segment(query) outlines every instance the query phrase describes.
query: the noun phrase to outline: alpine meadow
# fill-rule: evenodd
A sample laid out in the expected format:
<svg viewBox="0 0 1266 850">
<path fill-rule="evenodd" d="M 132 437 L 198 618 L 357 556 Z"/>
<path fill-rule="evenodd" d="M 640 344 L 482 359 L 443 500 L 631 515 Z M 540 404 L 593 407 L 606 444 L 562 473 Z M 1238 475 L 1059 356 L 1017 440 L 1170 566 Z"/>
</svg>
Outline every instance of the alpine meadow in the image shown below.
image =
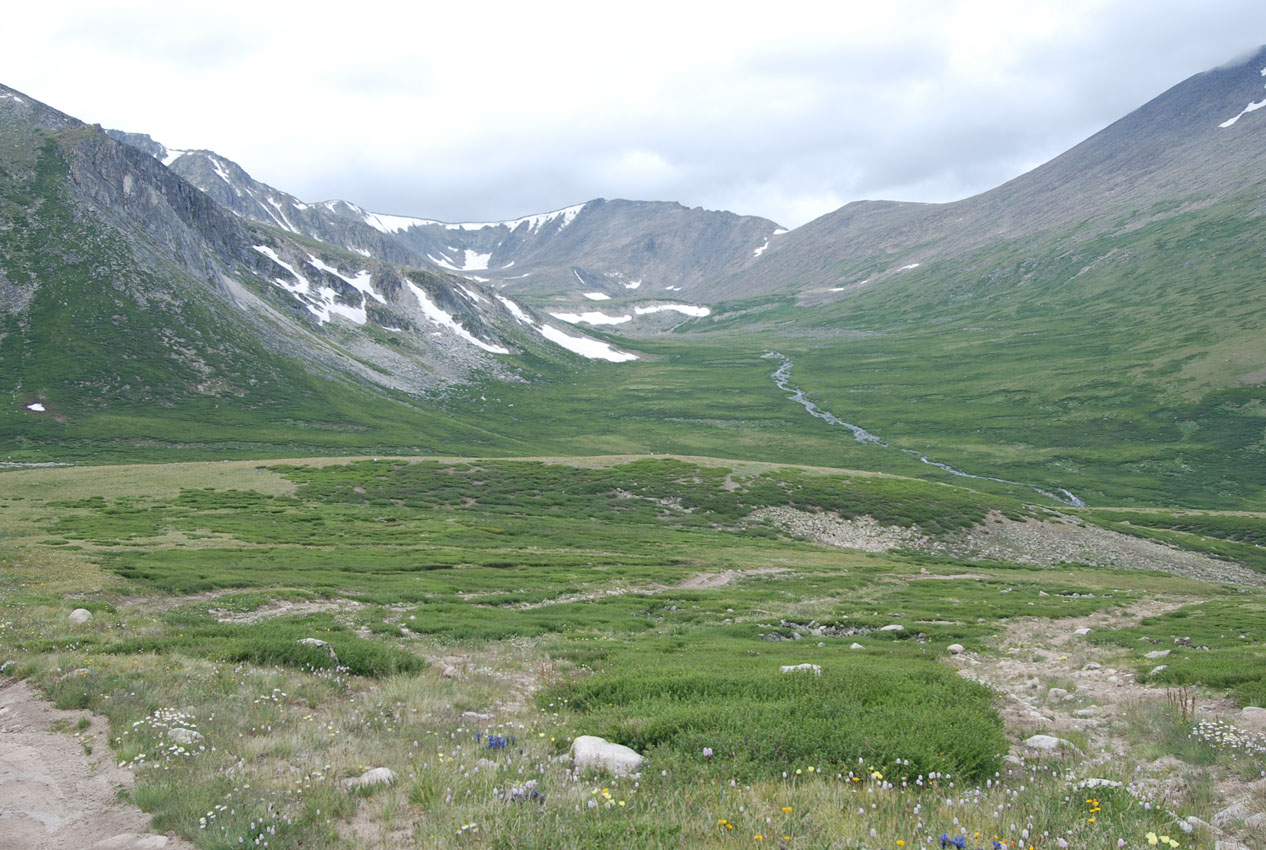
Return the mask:
<svg viewBox="0 0 1266 850">
<path fill-rule="evenodd" d="M 212 150 L 173 149 L 136 128 L 105 130 L 0 85 L 0 850 L 171 848 L 739 848 L 907 850 L 1237 850 L 1266 847 L 1266 309 L 1266 47 L 1175 86 L 1054 159 L 987 192 L 946 204 L 859 200 L 801 226 L 667 202 L 600 199 L 505 221 L 459 223 L 373 212 L 347 200 L 302 201 Z"/>
</svg>

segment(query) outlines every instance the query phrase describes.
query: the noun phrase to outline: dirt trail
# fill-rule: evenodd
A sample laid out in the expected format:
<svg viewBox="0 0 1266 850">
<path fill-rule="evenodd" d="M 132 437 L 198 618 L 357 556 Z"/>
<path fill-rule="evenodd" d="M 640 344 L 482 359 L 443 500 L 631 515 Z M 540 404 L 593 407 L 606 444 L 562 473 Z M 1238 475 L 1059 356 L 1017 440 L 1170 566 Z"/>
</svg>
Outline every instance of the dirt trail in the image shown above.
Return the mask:
<svg viewBox="0 0 1266 850">
<path fill-rule="evenodd" d="M 118 797 L 120 791 L 132 788 L 132 775 L 116 765 L 107 742 L 104 719 L 83 711 L 61 711 L 54 708 L 25 682 L 6 677 L 0 680 L 0 850 L 158 850 L 193 850 L 183 839 L 149 833 L 149 817 Z M 90 723 L 80 732 L 78 725 L 85 718 Z"/>
<path fill-rule="evenodd" d="M 996 648 L 985 654 L 965 653 L 950 658 L 963 676 L 990 685 L 998 694 L 999 709 L 1018 756 L 1033 756 L 1021 742 L 1036 733 L 1085 739 L 1084 760 L 1074 769 L 1080 778 L 1098 777 L 1119 763 L 1137 761 L 1141 767 L 1132 780 L 1141 789 L 1160 798 L 1181 798 L 1185 786 L 1204 769 L 1167 756 L 1152 761 L 1131 750 L 1131 738 L 1121 732 L 1132 713 L 1149 705 L 1164 706 L 1168 701 L 1167 689 L 1137 682 L 1131 652 L 1117 648 L 1093 646 L 1079 630 L 1117 629 L 1181 607 L 1182 602 L 1150 602 L 1123 613 L 1100 612 L 1086 617 L 1059 619 L 1021 618 L 1011 622 Z M 1226 772 L 1213 781 L 1213 811 L 1242 801 L 1250 812 L 1260 811 L 1266 798 L 1266 779 L 1248 780 Z M 1252 728 L 1233 701 L 1194 690 L 1196 718 L 1223 720 L 1235 726 Z M 1242 846 L 1237 839 L 1253 845 L 1253 836 L 1241 833 L 1214 832 L 1224 850 Z"/>
</svg>

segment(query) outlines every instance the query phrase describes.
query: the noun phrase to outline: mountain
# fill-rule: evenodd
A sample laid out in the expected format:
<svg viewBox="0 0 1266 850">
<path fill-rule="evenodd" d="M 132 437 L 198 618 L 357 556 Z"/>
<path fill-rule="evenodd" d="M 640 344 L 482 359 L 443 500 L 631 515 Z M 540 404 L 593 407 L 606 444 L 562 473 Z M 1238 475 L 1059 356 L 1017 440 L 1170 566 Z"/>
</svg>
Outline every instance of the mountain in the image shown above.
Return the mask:
<svg viewBox="0 0 1266 850">
<path fill-rule="evenodd" d="M 915 267 L 932 274 L 938 265 L 991 245 L 1056 235 L 1078 242 L 1112 231 L 1122 232 L 1238 195 L 1259 195 L 1266 176 L 1266 113 L 1252 114 L 1266 98 L 1262 69 L 1266 66 L 1265 47 L 1243 61 L 1201 73 L 1176 86 L 1055 159 L 992 190 L 958 202 L 938 204 L 859 200 L 821 217 L 772 242 L 769 250 L 750 266 L 732 275 L 717 275 L 701 296 L 736 298 L 782 290 L 807 291 L 844 287 L 833 297 L 846 298 L 863 286 L 878 287 Z"/>
<path fill-rule="evenodd" d="M 787 231 L 763 218 L 685 207 L 676 203 L 597 199 L 563 209 L 500 222 L 448 223 L 428 219 L 370 212 L 350 202 L 338 200 L 309 204 L 252 178 L 241 166 L 209 150 L 170 150 L 147 135 L 111 130 L 110 135 L 154 156 L 226 208 L 247 219 L 393 263 L 450 272 L 518 294 L 549 296 L 554 302 L 582 302 L 584 292 L 643 301 L 689 299 L 714 277 L 740 272 L 762 255 L 774 237 Z"/>
<path fill-rule="evenodd" d="M 269 423 L 303 431 L 296 442 L 323 443 L 312 431 L 372 434 L 369 444 L 421 447 L 434 442 L 440 432 L 473 445 L 516 444 L 444 413 L 437 404 L 448 388 L 478 380 L 520 382 L 580 359 L 626 360 L 637 356 L 570 329 L 503 295 L 449 274 L 402 267 L 250 221 L 226 209 L 150 155 L 9 88 L 0 87 L 0 392 L 11 399 L 0 420 L 20 448 L 29 437 L 88 445 L 107 436 L 165 445 L 184 444 L 190 420 L 220 424 L 219 436 L 247 445 L 260 436 L 239 426 Z"/>
</svg>

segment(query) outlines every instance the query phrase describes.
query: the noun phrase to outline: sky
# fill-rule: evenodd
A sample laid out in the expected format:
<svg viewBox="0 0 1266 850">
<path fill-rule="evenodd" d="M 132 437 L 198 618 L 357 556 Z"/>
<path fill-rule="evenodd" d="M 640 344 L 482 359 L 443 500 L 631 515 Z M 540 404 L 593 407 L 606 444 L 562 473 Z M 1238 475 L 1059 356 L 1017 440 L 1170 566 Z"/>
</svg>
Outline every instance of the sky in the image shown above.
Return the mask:
<svg viewBox="0 0 1266 850">
<path fill-rule="evenodd" d="M 171 148 L 209 148 L 237 162 L 256 178 L 307 201 L 343 198 L 373 211 L 453 221 L 500 221 L 602 197 L 665 201 L 763 216 L 791 228 L 857 199 L 948 201 L 976 194 L 1036 167 L 1195 73 L 1226 63 L 1266 42 L 1266 4 L 1258 0 L 1008 0 L 777 2 L 596 2 L 345 3 L 218 0 L 216 4 L 59 0 L 5 11 L 0 82 L 88 122 L 150 135 Z"/>
</svg>

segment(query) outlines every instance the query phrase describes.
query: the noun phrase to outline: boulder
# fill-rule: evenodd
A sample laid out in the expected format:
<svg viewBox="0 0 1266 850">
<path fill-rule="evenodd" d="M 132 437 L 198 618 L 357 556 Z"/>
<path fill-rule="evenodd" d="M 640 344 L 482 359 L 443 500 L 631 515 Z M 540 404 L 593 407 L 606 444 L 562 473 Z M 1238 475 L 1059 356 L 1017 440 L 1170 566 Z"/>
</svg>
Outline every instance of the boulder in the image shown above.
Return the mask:
<svg viewBox="0 0 1266 850">
<path fill-rule="evenodd" d="M 1224 829 L 1246 820 L 1253 812 L 1246 801 L 1240 800 L 1214 814 L 1212 818 L 1212 824 L 1216 827 Z"/>
<path fill-rule="evenodd" d="M 78 608 L 69 613 L 68 618 L 72 623 L 79 624 L 83 624 L 92 619 L 92 613 L 86 609 Z"/>
<path fill-rule="evenodd" d="M 389 785 L 395 781 L 396 775 L 391 769 L 384 767 L 379 767 L 368 770 L 358 777 L 345 780 L 345 785 L 349 788 L 368 788 L 383 785 Z"/>
<path fill-rule="evenodd" d="M 1039 734 L 1030 737 L 1024 741 L 1025 745 L 1031 749 L 1042 751 L 1053 752 L 1063 750 L 1076 750 L 1077 748 L 1070 742 L 1064 739 L 1049 735 L 1043 735 Z"/>
<path fill-rule="evenodd" d="M 589 769 L 606 771 L 617 776 L 635 773 L 640 767 L 644 760 L 642 756 L 630 748 L 610 742 L 596 736 L 579 736 L 573 742 L 571 749 L 574 767 L 578 770 Z"/>
<path fill-rule="evenodd" d="M 195 730 L 182 727 L 175 727 L 167 730 L 166 737 L 173 742 L 183 746 L 193 745 L 203 740 L 203 735 Z"/>
<path fill-rule="evenodd" d="M 862 644 L 854 642 L 850 645 L 850 649 L 855 650 L 865 649 Z"/>
<path fill-rule="evenodd" d="M 1075 630 L 1074 633 L 1076 635 L 1082 636 L 1090 634 L 1092 630 L 1087 627 L 1083 627 Z"/>
<path fill-rule="evenodd" d="M 1158 665 L 1150 670 L 1148 675 L 1153 676 L 1167 669 L 1167 665 Z"/>
<path fill-rule="evenodd" d="M 879 631 L 884 632 L 897 632 L 904 631 L 905 627 L 900 624 L 890 624 L 880 628 Z"/>
<path fill-rule="evenodd" d="M 1167 650 L 1158 650 L 1149 652 L 1145 654 L 1145 658 L 1150 659 L 1158 659 L 1166 657 L 1170 654 L 1171 650 L 1165 649 Z"/>
<path fill-rule="evenodd" d="M 784 674 L 799 672 L 810 672 L 815 676 L 821 676 L 821 667 L 818 665 L 805 663 L 797 665 L 785 665 L 780 667 L 780 672 Z"/>
<path fill-rule="evenodd" d="M 310 637 L 297 640 L 298 644 L 316 647 L 325 649 L 334 665 L 338 667 L 340 663 L 334 648 L 326 641 Z"/>
<path fill-rule="evenodd" d="M 1048 690 L 1048 699 L 1055 701 L 1065 701 L 1070 697 L 1070 693 L 1066 689 L 1055 687 L 1053 687 Z"/>
<path fill-rule="evenodd" d="M 947 652 L 952 655 L 957 655 L 962 654 L 965 650 L 961 644 L 956 643 L 948 645 Z"/>
</svg>

